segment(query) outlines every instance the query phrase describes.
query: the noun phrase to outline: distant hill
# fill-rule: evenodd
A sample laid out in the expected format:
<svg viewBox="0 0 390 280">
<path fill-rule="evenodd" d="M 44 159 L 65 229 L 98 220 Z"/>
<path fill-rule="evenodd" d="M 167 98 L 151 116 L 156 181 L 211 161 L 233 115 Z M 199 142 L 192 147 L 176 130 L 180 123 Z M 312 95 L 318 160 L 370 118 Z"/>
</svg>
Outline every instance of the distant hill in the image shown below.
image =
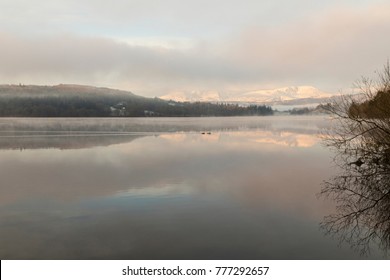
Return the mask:
<svg viewBox="0 0 390 280">
<path fill-rule="evenodd" d="M 52 86 L 20 85 L 0 85 L 0 117 L 139 117 L 152 116 L 156 117 L 191 116 L 229 116 L 252 115 L 269 115 L 274 113 L 269 106 L 241 106 L 229 104 L 214 104 L 206 102 L 199 102 L 191 103 L 185 102 L 169 101 L 158 98 L 148 98 L 136 95 L 131 92 L 106 88 L 78 85 L 61 85 Z"/>
<path fill-rule="evenodd" d="M 0 85 L 0 117 L 94 117 L 119 116 L 124 114 L 123 106 L 123 102 L 127 103 L 132 102 L 134 103 L 147 102 L 147 98 L 137 96 L 130 92 L 89 86 L 77 85 L 67 85 L 62 84 L 54 86 L 18 85 Z"/>
<path fill-rule="evenodd" d="M 82 98 L 88 97 L 95 96 L 93 97 L 101 96 L 124 97 L 137 97 L 132 92 L 124 91 L 106 88 L 89 86 L 82 85 L 64 84 L 59 85 L 51 86 L 23 85 L 0 85 L 0 97 L 36 98 L 51 97 L 74 97 L 76 96 Z"/>
</svg>

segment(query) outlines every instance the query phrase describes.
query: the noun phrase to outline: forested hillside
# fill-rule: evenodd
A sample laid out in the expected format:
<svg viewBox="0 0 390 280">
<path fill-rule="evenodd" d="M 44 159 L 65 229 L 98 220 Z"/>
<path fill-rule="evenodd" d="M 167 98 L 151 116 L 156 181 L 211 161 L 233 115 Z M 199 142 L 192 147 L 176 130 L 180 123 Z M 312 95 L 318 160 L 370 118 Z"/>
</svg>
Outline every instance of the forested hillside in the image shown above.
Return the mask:
<svg viewBox="0 0 390 280">
<path fill-rule="evenodd" d="M 5 85 L 0 85 L 0 117 L 142 117 L 146 116 L 165 117 L 208 116 L 236 116 L 259 115 L 273 115 L 272 109 L 267 106 L 251 106 L 245 107 L 229 104 L 216 104 L 200 102 L 194 102 L 196 103 L 168 101 L 157 98 L 148 98 L 139 96 L 130 92 L 110 89 L 85 86 L 71 85 L 45 86 Z"/>
</svg>

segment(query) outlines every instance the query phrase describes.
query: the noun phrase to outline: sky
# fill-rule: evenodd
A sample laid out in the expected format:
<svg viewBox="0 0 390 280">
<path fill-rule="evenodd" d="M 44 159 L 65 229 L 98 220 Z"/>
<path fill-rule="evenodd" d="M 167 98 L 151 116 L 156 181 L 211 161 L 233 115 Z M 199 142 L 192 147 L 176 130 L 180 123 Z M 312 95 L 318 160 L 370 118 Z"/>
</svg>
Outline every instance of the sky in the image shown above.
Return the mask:
<svg viewBox="0 0 390 280">
<path fill-rule="evenodd" d="M 235 93 L 290 86 L 311 85 L 324 91 L 334 93 L 347 90 L 362 76 L 372 77 L 390 58 L 390 1 L 374 0 L 330 0 L 326 1 L 308 0 L 163 0 L 0 0 L 0 84 L 28 84 L 51 85 L 63 83 L 91 85 L 127 90 L 137 94 L 151 97 L 164 95 L 178 91 L 215 91 Z"/>
</svg>

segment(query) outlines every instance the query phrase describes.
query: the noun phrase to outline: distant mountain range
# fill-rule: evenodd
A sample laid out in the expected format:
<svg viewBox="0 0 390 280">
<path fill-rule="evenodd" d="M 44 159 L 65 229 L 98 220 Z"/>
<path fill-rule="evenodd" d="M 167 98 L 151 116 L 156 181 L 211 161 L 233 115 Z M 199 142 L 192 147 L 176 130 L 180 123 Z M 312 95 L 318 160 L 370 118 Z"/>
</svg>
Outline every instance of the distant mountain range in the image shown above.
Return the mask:
<svg viewBox="0 0 390 280">
<path fill-rule="evenodd" d="M 230 94 L 217 91 L 194 91 L 190 92 L 178 91 L 159 97 L 166 100 L 171 100 L 183 102 L 193 102 L 197 101 L 208 102 L 221 102 L 241 104 L 257 104 L 276 105 L 287 104 L 292 105 L 297 104 L 301 105 L 303 104 L 320 103 L 334 95 L 330 93 L 324 92 L 312 86 L 292 86 L 290 87 L 286 87 L 274 89 L 249 91 L 237 94 Z"/>
</svg>

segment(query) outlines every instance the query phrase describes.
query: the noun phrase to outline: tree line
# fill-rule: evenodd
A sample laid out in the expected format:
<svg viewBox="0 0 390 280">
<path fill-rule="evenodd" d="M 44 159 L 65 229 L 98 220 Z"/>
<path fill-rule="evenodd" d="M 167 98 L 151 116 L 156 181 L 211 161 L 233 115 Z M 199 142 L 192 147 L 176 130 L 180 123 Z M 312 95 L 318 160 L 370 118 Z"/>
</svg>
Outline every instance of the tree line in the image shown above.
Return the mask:
<svg viewBox="0 0 390 280">
<path fill-rule="evenodd" d="M 111 96 L 94 95 L 84 96 L 55 96 L 35 97 L 21 96 L 23 97 L 11 96 L 0 96 L 0 117 L 143 117 L 147 116 L 160 117 L 188 117 L 211 116 L 257 116 L 272 115 L 273 111 L 271 107 L 262 105 L 253 105 L 244 107 L 238 105 L 221 103 L 217 104 L 204 102 L 182 102 L 168 101 L 157 98 L 148 98 L 136 96 L 115 95 Z"/>
</svg>

